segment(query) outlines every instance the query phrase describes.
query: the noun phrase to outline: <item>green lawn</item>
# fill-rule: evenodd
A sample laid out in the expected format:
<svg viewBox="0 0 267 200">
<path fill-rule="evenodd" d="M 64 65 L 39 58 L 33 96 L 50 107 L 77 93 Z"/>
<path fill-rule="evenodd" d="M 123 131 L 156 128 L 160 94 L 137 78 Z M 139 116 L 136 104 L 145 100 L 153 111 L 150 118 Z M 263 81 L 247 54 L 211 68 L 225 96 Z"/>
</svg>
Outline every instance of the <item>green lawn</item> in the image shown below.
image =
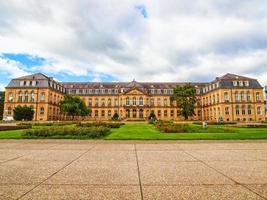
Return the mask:
<svg viewBox="0 0 267 200">
<path fill-rule="evenodd" d="M 236 133 L 162 133 L 155 129 L 153 125 L 141 123 L 137 124 L 127 124 L 118 129 L 112 129 L 112 133 L 104 139 L 111 140 L 191 140 L 202 139 L 211 140 L 215 139 L 215 140 L 238 139 L 267 139 L 267 129 L 261 128 L 234 128 Z"/>
<path fill-rule="evenodd" d="M 104 139 L 109 140 L 196 140 L 200 139 L 205 140 L 217 140 L 238 139 L 267 139 L 267 128 L 231 128 L 236 131 L 233 133 L 162 133 L 156 129 L 155 129 L 153 125 L 144 123 L 132 123 L 121 126 L 121 128 L 111 130 L 111 134 L 105 137 Z M 22 139 L 21 132 L 22 134 L 23 130 L 14 130 L 12 131 L 0 131 L 0 139 Z M 38 126 L 33 128 L 39 128 Z"/>
</svg>

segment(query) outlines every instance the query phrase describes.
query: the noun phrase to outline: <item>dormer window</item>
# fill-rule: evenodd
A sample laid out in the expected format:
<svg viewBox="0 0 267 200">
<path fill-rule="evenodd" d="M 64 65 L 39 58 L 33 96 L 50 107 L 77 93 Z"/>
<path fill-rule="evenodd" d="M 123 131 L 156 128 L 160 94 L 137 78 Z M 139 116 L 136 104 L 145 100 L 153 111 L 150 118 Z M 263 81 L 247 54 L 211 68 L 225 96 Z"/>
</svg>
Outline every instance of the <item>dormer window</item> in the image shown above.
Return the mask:
<svg viewBox="0 0 267 200">
<path fill-rule="evenodd" d="M 245 81 L 245 86 L 248 87 L 249 85 L 249 81 Z"/>
<path fill-rule="evenodd" d="M 239 81 L 239 86 L 243 87 L 241 86 L 243 86 L 243 81 Z"/>
<path fill-rule="evenodd" d="M 161 94 L 161 90 L 159 88 L 157 91 L 157 94 Z"/>
<path fill-rule="evenodd" d="M 233 81 L 233 86 L 237 86 L 237 81 Z"/>
</svg>

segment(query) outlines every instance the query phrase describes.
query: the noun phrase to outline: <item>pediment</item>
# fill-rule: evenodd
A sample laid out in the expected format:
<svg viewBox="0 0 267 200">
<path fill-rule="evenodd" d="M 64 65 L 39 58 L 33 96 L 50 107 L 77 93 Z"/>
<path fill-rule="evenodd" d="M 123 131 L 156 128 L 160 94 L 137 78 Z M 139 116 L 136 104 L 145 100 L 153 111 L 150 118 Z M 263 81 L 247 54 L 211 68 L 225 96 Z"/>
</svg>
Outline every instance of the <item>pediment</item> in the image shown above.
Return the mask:
<svg viewBox="0 0 267 200">
<path fill-rule="evenodd" d="M 146 94 L 144 92 L 137 88 L 133 88 L 129 90 L 124 93 L 124 94 L 133 95 L 141 95 Z"/>
</svg>

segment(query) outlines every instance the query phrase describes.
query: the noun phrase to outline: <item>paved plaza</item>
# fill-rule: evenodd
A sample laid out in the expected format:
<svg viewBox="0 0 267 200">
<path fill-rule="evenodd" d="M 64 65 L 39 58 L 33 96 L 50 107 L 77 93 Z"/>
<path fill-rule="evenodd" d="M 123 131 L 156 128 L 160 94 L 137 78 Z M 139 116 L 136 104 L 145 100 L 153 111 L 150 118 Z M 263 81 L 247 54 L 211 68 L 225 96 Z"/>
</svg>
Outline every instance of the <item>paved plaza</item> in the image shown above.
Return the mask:
<svg viewBox="0 0 267 200">
<path fill-rule="evenodd" d="M 155 200 L 160 199 L 164 200 L 177 199 L 212 199 L 216 200 L 227 199 L 231 200 L 242 199 L 267 199 L 267 141 L 162 141 L 156 142 L 105 141 L 57 140 L 0 140 L 0 199 L 88 199 L 104 200 L 109 199 Z"/>
</svg>

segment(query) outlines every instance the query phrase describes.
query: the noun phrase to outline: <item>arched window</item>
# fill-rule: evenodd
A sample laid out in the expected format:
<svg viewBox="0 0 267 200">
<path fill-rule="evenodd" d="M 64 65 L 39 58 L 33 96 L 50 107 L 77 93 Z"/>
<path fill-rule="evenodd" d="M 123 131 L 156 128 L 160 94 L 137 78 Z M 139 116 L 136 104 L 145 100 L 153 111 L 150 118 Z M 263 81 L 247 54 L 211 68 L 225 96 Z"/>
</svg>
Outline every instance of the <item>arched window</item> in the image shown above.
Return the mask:
<svg viewBox="0 0 267 200">
<path fill-rule="evenodd" d="M 97 107 L 99 103 L 98 98 L 95 98 L 95 106 Z"/>
<path fill-rule="evenodd" d="M 236 105 L 236 115 L 239 115 L 239 105 Z"/>
<path fill-rule="evenodd" d="M 103 97 L 101 100 L 101 106 L 103 106 L 104 108 L 105 104 L 105 99 Z"/>
<path fill-rule="evenodd" d="M 98 117 L 98 110 L 95 110 L 95 117 Z"/>
<path fill-rule="evenodd" d="M 151 106 L 154 106 L 154 98 L 150 98 L 152 99 L 150 100 L 151 102 L 150 101 Z"/>
<path fill-rule="evenodd" d="M 249 90 L 247 93 L 247 101 L 250 102 L 251 102 L 251 96 Z"/>
<path fill-rule="evenodd" d="M 13 102 L 13 93 L 9 93 L 8 100 L 9 102 Z"/>
<path fill-rule="evenodd" d="M 241 92 L 241 101 L 245 101 L 245 96 L 244 92 Z"/>
<path fill-rule="evenodd" d="M 141 108 L 139 111 L 139 118 L 143 118 L 143 110 Z"/>
<path fill-rule="evenodd" d="M 224 92 L 224 101 L 226 102 L 230 101 L 229 100 L 228 92 Z"/>
<path fill-rule="evenodd" d="M 28 102 L 28 91 L 26 91 L 24 97 L 24 102 Z"/>
<path fill-rule="evenodd" d="M 141 96 L 139 99 L 139 105 L 142 106 L 143 106 L 143 98 Z"/>
<path fill-rule="evenodd" d="M 117 106 L 118 106 L 118 99 L 116 97 L 114 100 L 114 105 Z"/>
<path fill-rule="evenodd" d="M 31 93 L 31 102 L 34 102 L 35 100 L 35 94 L 33 90 Z"/>
<path fill-rule="evenodd" d="M 105 117 L 105 110 L 102 110 L 101 113 L 101 117 Z"/>
<path fill-rule="evenodd" d="M 129 97 L 126 97 L 126 106 L 129 106 L 130 105 L 130 101 Z"/>
<path fill-rule="evenodd" d="M 44 107 L 41 107 L 40 110 L 40 114 L 43 115 L 44 115 Z"/>
<path fill-rule="evenodd" d="M 111 117 L 111 110 L 108 110 L 108 117 Z"/>
<path fill-rule="evenodd" d="M 10 115 L 12 114 L 12 109 L 13 108 L 9 107 L 8 108 L 7 114 Z"/>
<path fill-rule="evenodd" d="M 161 106 L 161 100 L 162 99 L 158 98 L 157 103 L 158 106 Z"/>
<path fill-rule="evenodd" d="M 166 107 L 168 104 L 167 100 L 168 99 L 164 98 L 164 106 Z"/>
<path fill-rule="evenodd" d="M 92 98 L 89 98 L 88 102 L 88 106 L 91 107 L 92 105 Z"/>
<path fill-rule="evenodd" d="M 235 92 L 235 102 L 238 102 L 239 98 L 239 96 L 238 92 Z"/>
<path fill-rule="evenodd" d="M 42 92 L 41 95 L 41 101 L 44 102 L 45 100 L 45 92 Z"/>
<path fill-rule="evenodd" d="M 260 100 L 260 93 L 258 91 L 256 94 L 256 101 L 259 102 Z"/>
<path fill-rule="evenodd" d="M 133 105 L 136 106 L 136 97 L 133 97 Z"/>
<path fill-rule="evenodd" d="M 109 97 L 108 102 L 108 106 L 111 106 L 111 99 Z"/>
</svg>

